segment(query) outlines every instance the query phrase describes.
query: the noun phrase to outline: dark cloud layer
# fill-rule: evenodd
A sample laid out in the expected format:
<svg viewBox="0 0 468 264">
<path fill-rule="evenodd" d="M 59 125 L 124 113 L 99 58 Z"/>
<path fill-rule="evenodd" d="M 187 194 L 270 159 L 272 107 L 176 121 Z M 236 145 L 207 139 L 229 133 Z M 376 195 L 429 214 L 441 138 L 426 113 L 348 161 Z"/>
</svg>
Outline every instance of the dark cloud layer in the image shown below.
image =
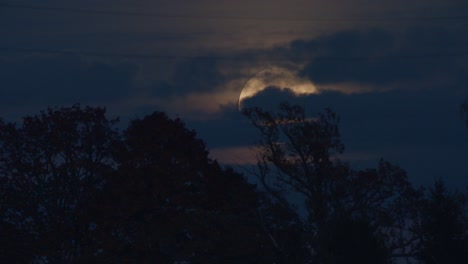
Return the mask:
<svg viewBox="0 0 468 264">
<path fill-rule="evenodd" d="M 184 60 L 176 66 L 171 81 L 156 83 L 152 89 L 157 96 L 178 96 L 188 93 L 213 91 L 220 88 L 230 79 L 219 71 L 228 64 L 236 65 L 240 69 L 254 66 L 261 69 L 262 65 L 266 67 L 277 65 L 287 68 L 297 69 L 299 65 L 304 65 L 298 73 L 298 77 L 306 77 L 318 85 L 332 85 L 346 83 L 352 83 L 358 85 L 370 85 L 377 91 L 381 91 L 387 88 L 395 89 L 414 89 L 419 90 L 438 89 L 464 91 L 468 80 L 468 69 L 466 65 L 468 38 L 468 28 L 457 25 L 448 29 L 419 27 L 400 30 L 377 29 L 342 31 L 331 33 L 308 40 L 296 40 L 287 45 L 276 47 L 268 50 L 250 50 L 245 52 L 223 53 L 215 53 L 208 55 Z"/>
<path fill-rule="evenodd" d="M 219 70 L 218 63 L 220 62 L 214 57 L 204 56 L 206 57 L 198 57 L 187 59 L 176 65 L 173 76 L 171 80 L 167 80 L 158 82 L 151 87 L 151 95 L 158 97 L 168 97 L 179 96 L 187 93 L 196 92 L 200 92 L 200 93 L 212 91 L 216 88 L 224 83 L 227 79 Z"/>
<path fill-rule="evenodd" d="M 409 81 L 422 81 L 437 78 L 455 78 L 461 72 L 466 73 L 465 63 L 459 59 L 467 56 L 466 47 L 468 36 L 466 28 L 458 28 L 454 30 L 445 30 L 421 28 L 416 28 L 401 32 L 395 32 L 380 30 L 340 32 L 309 41 L 296 41 L 291 44 L 291 53 L 307 53 L 316 55 L 306 65 L 300 73 L 318 84 L 330 84 L 340 82 L 351 82 L 378 85 L 396 84 Z"/>
<path fill-rule="evenodd" d="M 78 57 L 64 55 L 62 56 L 48 56 L 30 57 L 13 61 L 5 60 L 0 62 L 1 87 L 0 92 L 0 100 L 2 105 L 9 105 L 28 104 L 41 102 L 45 104 L 84 103 L 104 103 L 120 99 L 130 94 L 133 84 L 136 72 L 136 68 L 128 64 L 119 63 L 111 64 L 96 62 L 86 61 Z"/>
</svg>

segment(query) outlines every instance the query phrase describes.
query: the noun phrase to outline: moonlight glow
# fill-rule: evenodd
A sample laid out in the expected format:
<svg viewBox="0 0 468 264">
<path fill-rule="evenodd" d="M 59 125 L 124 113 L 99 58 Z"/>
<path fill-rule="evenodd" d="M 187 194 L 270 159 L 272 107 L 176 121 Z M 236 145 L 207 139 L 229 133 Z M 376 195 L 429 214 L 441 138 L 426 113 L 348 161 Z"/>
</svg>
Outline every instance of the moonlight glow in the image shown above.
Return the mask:
<svg viewBox="0 0 468 264">
<path fill-rule="evenodd" d="M 266 88 L 272 86 L 277 87 L 282 90 L 286 89 L 290 89 L 295 95 L 304 95 L 313 94 L 318 92 L 315 86 L 307 79 L 298 77 L 294 72 L 288 69 L 279 67 L 273 67 L 261 71 L 258 73 L 247 82 L 243 88 L 240 94 L 238 102 L 238 110 L 241 111 L 243 107 L 242 103 L 246 99 L 251 98 Z"/>
</svg>

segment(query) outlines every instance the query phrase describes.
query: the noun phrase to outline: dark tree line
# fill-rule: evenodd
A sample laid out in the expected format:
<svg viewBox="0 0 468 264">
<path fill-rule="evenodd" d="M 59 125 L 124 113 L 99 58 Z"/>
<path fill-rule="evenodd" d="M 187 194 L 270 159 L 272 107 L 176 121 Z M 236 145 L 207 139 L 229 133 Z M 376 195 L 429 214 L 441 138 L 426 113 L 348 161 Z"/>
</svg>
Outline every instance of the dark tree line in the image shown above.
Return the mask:
<svg viewBox="0 0 468 264">
<path fill-rule="evenodd" d="M 309 120 L 301 107 L 282 105 L 279 113 L 268 113 L 258 109 L 249 109 L 246 114 L 261 133 L 258 169 L 258 187 L 247 181 L 243 175 L 210 159 L 204 142 L 179 119 L 171 119 L 159 112 L 134 120 L 121 133 L 116 127 L 118 120 L 108 119 L 103 108 L 75 106 L 70 107 L 50 108 L 34 116 L 25 117 L 21 124 L 0 122 L 0 263 L 13 263 L 393 263 L 397 257 L 412 257 L 423 263 L 467 263 L 466 248 L 467 238 L 466 195 L 447 191 L 441 180 L 427 190 L 415 189 L 408 180 L 404 170 L 382 159 L 375 169 L 355 170 L 336 156 L 345 149 L 339 137 L 338 115 L 328 110 Z M 298 209 L 291 204 L 291 193 L 302 198 L 305 206 Z"/>
</svg>

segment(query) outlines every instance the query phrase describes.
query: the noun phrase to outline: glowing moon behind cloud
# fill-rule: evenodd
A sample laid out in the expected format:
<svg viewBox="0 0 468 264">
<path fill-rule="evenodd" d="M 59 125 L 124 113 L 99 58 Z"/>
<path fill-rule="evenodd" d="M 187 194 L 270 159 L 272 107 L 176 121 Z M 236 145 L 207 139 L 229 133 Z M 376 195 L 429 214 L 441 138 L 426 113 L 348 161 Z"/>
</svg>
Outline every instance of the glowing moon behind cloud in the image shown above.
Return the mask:
<svg viewBox="0 0 468 264">
<path fill-rule="evenodd" d="M 279 67 L 273 67 L 266 69 L 259 72 L 253 77 L 247 81 L 242 90 L 239 97 L 238 104 L 238 110 L 241 111 L 243 107 L 243 101 L 254 96 L 266 88 L 274 86 L 282 90 L 288 89 L 296 95 L 306 95 L 311 94 L 318 93 L 317 89 L 310 80 L 303 78 L 298 77 L 294 72 L 288 69 Z"/>
</svg>

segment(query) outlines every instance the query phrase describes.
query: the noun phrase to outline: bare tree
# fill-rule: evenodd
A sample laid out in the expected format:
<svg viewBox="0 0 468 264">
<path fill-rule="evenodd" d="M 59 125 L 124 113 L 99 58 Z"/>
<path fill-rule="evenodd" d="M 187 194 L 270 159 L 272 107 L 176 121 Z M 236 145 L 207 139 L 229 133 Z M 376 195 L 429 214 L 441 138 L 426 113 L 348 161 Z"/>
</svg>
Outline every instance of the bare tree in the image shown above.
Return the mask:
<svg viewBox="0 0 468 264">
<path fill-rule="evenodd" d="M 415 238 L 410 233 L 413 224 L 411 208 L 418 200 L 419 194 L 411 186 L 404 170 L 383 160 L 379 161 L 378 168 L 359 171 L 352 170 L 349 165 L 338 158 L 344 150 L 344 145 L 341 141 L 338 127 L 339 121 L 338 115 L 329 109 L 313 118 L 307 118 L 303 107 L 282 103 L 277 113 L 267 112 L 257 108 L 246 109 L 244 113 L 260 133 L 257 176 L 265 191 L 279 203 L 290 211 L 294 211 L 287 198 L 292 194 L 302 196 L 305 206 L 301 208 L 307 212 L 307 218 L 304 222 L 304 227 L 310 238 L 308 244 L 315 259 L 320 263 L 325 263 L 340 254 L 333 244 L 332 232 L 345 232 L 338 226 L 344 223 L 368 230 L 375 238 L 371 248 L 363 248 L 361 256 L 355 260 L 364 263 L 386 263 L 392 254 L 407 254 L 413 250 Z M 380 259 L 366 260 L 366 251 L 379 249 L 384 242 L 386 251 L 379 251 L 388 257 Z M 349 243 L 366 244 L 361 241 L 352 241 L 358 238 L 348 233 Z"/>
</svg>

